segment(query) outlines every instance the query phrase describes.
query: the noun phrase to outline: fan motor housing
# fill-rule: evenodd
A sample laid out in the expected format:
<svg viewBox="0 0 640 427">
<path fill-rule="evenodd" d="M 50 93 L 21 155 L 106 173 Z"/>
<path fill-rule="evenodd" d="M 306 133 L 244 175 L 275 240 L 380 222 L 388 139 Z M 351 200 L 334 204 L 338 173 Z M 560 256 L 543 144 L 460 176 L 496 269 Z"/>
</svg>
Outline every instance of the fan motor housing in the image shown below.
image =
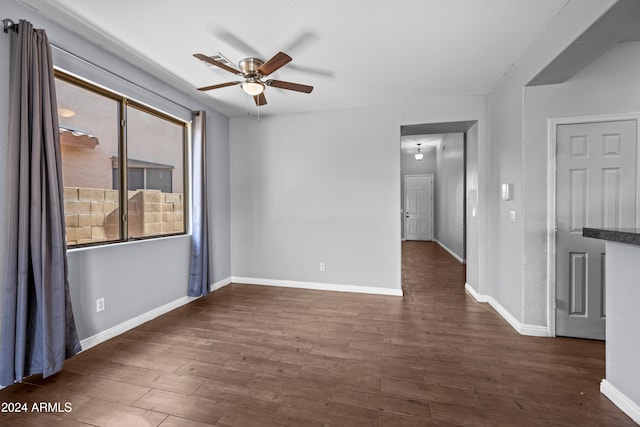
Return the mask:
<svg viewBox="0 0 640 427">
<path fill-rule="evenodd" d="M 239 67 L 244 75 L 253 76 L 257 75 L 258 70 L 264 63 L 263 61 L 252 57 L 242 59 L 239 63 Z"/>
</svg>

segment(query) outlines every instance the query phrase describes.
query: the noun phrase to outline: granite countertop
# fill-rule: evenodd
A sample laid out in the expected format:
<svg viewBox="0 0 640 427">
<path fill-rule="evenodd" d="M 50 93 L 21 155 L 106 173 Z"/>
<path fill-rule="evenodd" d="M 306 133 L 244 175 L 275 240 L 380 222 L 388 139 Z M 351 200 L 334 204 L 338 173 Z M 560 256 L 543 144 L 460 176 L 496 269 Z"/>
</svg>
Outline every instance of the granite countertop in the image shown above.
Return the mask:
<svg viewBox="0 0 640 427">
<path fill-rule="evenodd" d="M 640 229 L 636 228 L 583 228 L 583 236 L 616 242 L 640 245 Z"/>
</svg>

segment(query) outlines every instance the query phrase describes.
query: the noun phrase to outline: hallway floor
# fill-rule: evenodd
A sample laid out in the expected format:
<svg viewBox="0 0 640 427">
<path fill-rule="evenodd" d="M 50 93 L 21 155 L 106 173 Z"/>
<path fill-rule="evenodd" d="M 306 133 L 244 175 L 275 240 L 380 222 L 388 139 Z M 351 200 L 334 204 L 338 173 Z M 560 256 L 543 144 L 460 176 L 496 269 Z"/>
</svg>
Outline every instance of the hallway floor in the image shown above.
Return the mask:
<svg viewBox="0 0 640 427">
<path fill-rule="evenodd" d="M 17 402 L 30 408 L 26 413 L 0 412 L 0 425 L 15 426 L 218 426 L 559 426 L 631 426 L 636 425 L 599 392 L 599 382 L 604 376 L 604 343 L 586 340 L 524 337 L 515 332 L 489 305 L 478 303 L 464 291 L 464 267 L 434 242 L 403 242 L 403 297 L 381 296 L 233 284 L 69 359 L 62 372 L 46 380 L 37 377 L 0 391 L 0 402 Z M 33 403 L 51 404 L 45 413 L 33 412 Z"/>
</svg>

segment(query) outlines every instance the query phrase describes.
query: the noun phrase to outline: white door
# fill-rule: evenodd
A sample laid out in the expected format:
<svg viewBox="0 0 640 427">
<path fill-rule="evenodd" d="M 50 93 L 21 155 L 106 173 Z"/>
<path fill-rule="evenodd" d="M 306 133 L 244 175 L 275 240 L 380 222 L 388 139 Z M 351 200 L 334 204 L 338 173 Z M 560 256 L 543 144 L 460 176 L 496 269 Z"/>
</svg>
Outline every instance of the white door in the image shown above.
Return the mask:
<svg viewBox="0 0 640 427">
<path fill-rule="evenodd" d="M 406 240 L 433 240 L 433 174 L 427 174 L 425 175 L 405 175 L 405 236 Z"/>
<path fill-rule="evenodd" d="M 582 227 L 636 227 L 636 120 L 623 121 L 564 125 L 557 125 L 557 167 L 556 216 L 557 222 L 556 245 L 556 335 L 605 340 L 605 320 L 604 241 L 582 237 Z"/>
</svg>

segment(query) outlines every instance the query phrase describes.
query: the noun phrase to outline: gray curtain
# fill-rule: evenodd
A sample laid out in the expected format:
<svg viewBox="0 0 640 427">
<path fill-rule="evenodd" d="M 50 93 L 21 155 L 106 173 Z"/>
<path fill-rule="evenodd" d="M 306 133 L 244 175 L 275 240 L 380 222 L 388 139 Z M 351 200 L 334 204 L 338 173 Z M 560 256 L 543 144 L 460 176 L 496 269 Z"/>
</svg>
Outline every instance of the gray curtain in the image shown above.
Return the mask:
<svg viewBox="0 0 640 427">
<path fill-rule="evenodd" d="M 29 22 L 20 20 L 17 32 L 11 32 L 11 50 L 9 138 L 9 226 L 6 250 L 7 254 L 5 275 L 1 279 L 2 306 L 0 313 L 0 385 L 9 385 L 33 374 L 42 374 L 47 377 L 61 370 L 64 360 L 80 351 L 68 290 L 63 190 L 55 88 L 50 45 L 43 30 L 35 30 Z"/>
<path fill-rule="evenodd" d="M 195 113 L 193 123 L 192 142 L 192 198 L 191 202 L 192 220 L 192 243 L 188 295 L 194 297 L 207 295 L 210 290 L 209 251 L 208 226 L 206 159 L 206 114 L 203 110 Z"/>
</svg>

